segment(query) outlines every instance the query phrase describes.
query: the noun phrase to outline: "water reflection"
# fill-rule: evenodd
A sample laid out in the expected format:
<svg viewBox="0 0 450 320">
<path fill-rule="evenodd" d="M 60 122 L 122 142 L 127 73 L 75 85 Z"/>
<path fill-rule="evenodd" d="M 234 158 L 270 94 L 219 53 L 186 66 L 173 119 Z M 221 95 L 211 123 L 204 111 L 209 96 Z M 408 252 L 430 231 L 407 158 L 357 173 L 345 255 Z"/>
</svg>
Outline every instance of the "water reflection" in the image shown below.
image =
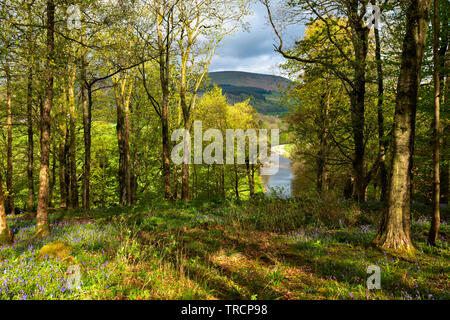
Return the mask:
<svg viewBox="0 0 450 320">
<path fill-rule="evenodd" d="M 279 168 L 278 172 L 274 175 L 270 176 L 261 176 L 264 186 L 266 190 L 266 196 L 276 195 L 282 198 L 288 198 L 292 196 L 292 183 L 294 176 L 292 167 L 293 161 L 281 155 L 279 157 Z"/>
</svg>

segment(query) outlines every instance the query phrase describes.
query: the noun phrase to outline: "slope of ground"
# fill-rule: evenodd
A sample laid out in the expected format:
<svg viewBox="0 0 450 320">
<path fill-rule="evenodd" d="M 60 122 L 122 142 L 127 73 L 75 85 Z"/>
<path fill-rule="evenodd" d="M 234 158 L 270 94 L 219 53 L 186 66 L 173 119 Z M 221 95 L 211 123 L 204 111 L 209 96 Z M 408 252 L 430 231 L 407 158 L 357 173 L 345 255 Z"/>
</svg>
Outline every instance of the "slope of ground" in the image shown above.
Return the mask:
<svg viewBox="0 0 450 320">
<path fill-rule="evenodd" d="M 83 211 L 62 211 L 51 214 L 51 236 L 42 240 L 34 238 L 35 220 L 22 216 L 7 219 L 16 237 L 14 246 L 0 246 L 0 299 L 243 299 L 450 299 L 449 263 L 449 225 L 443 221 L 437 248 L 426 246 L 426 235 L 430 224 L 414 210 L 411 232 L 414 244 L 418 250 L 415 256 L 403 256 L 373 248 L 369 245 L 376 232 L 376 223 L 381 213 L 376 209 L 364 208 L 362 212 L 352 203 L 269 198 L 247 202 L 173 204 L 161 202 L 141 207 Z M 72 248 L 70 260 L 39 256 L 40 248 L 52 243 L 63 243 Z M 366 290 L 367 268 L 370 264 L 381 267 L 381 290 Z M 81 272 L 80 290 L 71 289 L 67 285 L 65 270 L 72 265 L 78 265 Z"/>
</svg>

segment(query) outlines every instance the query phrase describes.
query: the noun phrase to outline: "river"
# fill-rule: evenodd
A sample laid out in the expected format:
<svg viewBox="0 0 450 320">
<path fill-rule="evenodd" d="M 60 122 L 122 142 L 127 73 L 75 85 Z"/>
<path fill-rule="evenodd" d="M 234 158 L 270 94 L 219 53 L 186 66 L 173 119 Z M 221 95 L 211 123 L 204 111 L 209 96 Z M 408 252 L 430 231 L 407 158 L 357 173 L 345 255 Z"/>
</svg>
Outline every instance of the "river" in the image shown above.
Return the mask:
<svg viewBox="0 0 450 320">
<path fill-rule="evenodd" d="M 271 176 L 267 176 L 261 175 L 262 181 L 266 191 L 267 196 L 275 194 L 282 198 L 288 198 L 292 196 L 292 183 L 294 179 L 293 169 L 292 167 L 293 161 L 289 159 L 282 155 L 280 155 L 284 152 L 280 152 L 280 146 L 272 147 L 272 152 L 275 152 L 279 154 L 279 169 L 277 173 Z M 275 167 L 276 164 L 272 164 L 266 168 Z"/>
</svg>

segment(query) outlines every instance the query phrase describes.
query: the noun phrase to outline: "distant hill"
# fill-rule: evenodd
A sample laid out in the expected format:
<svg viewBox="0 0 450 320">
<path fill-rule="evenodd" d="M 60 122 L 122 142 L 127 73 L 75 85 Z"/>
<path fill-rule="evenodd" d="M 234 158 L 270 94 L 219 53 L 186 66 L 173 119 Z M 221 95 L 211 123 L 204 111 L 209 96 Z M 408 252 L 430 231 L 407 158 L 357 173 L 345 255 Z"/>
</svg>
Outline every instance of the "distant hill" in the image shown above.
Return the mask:
<svg viewBox="0 0 450 320">
<path fill-rule="evenodd" d="M 289 80 L 283 77 L 261 74 L 233 71 L 226 71 L 222 72 L 215 72 L 209 73 L 209 78 L 211 81 L 211 85 L 216 84 L 220 86 L 227 97 L 230 103 L 235 103 L 244 101 L 250 98 L 252 104 L 258 112 L 265 114 L 274 113 L 280 113 L 288 111 L 279 103 L 280 97 L 280 89 L 288 85 L 289 84 Z"/>
<path fill-rule="evenodd" d="M 288 85 L 290 81 L 288 79 L 278 76 L 269 75 L 244 72 L 232 71 L 225 71 L 223 72 L 213 72 L 209 73 L 209 76 L 212 81 L 220 85 L 230 85 L 238 87 L 251 87 L 264 89 L 264 90 L 280 92 L 280 86 L 284 86 Z"/>
</svg>

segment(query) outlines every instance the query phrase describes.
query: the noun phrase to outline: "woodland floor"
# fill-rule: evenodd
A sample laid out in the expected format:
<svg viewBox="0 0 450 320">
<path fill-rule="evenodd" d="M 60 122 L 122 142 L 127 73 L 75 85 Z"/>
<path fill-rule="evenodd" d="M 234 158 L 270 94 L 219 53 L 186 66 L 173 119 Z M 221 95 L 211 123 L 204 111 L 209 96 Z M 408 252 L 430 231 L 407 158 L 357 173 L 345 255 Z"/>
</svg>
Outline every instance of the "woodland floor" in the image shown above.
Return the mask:
<svg viewBox="0 0 450 320">
<path fill-rule="evenodd" d="M 44 239 L 34 239 L 35 221 L 22 215 L 8 218 L 8 223 L 15 234 L 15 245 L 0 247 L 0 299 L 253 299 L 450 299 L 450 281 L 448 275 L 450 271 L 450 227 L 444 220 L 437 248 L 432 248 L 425 245 L 429 222 L 423 216 L 423 206 L 413 212 L 412 235 L 417 254 L 411 258 L 371 247 L 370 242 L 374 237 L 380 210 L 375 207 L 356 210 L 350 205 L 323 204 L 318 202 L 298 203 L 294 201 L 269 199 L 246 203 L 224 202 L 218 203 L 162 204 L 128 208 L 98 209 L 87 212 L 79 211 L 53 211 L 51 215 L 51 236 Z M 367 267 L 374 264 L 381 267 L 381 290 L 366 290 Z M 65 273 L 69 265 L 79 265 L 81 269 L 81 290 L 69 290 Z M 65 243 L 71 251 L 54 258 L 38 254 L 43 246 L 57 242 Z"/>
</svg>

